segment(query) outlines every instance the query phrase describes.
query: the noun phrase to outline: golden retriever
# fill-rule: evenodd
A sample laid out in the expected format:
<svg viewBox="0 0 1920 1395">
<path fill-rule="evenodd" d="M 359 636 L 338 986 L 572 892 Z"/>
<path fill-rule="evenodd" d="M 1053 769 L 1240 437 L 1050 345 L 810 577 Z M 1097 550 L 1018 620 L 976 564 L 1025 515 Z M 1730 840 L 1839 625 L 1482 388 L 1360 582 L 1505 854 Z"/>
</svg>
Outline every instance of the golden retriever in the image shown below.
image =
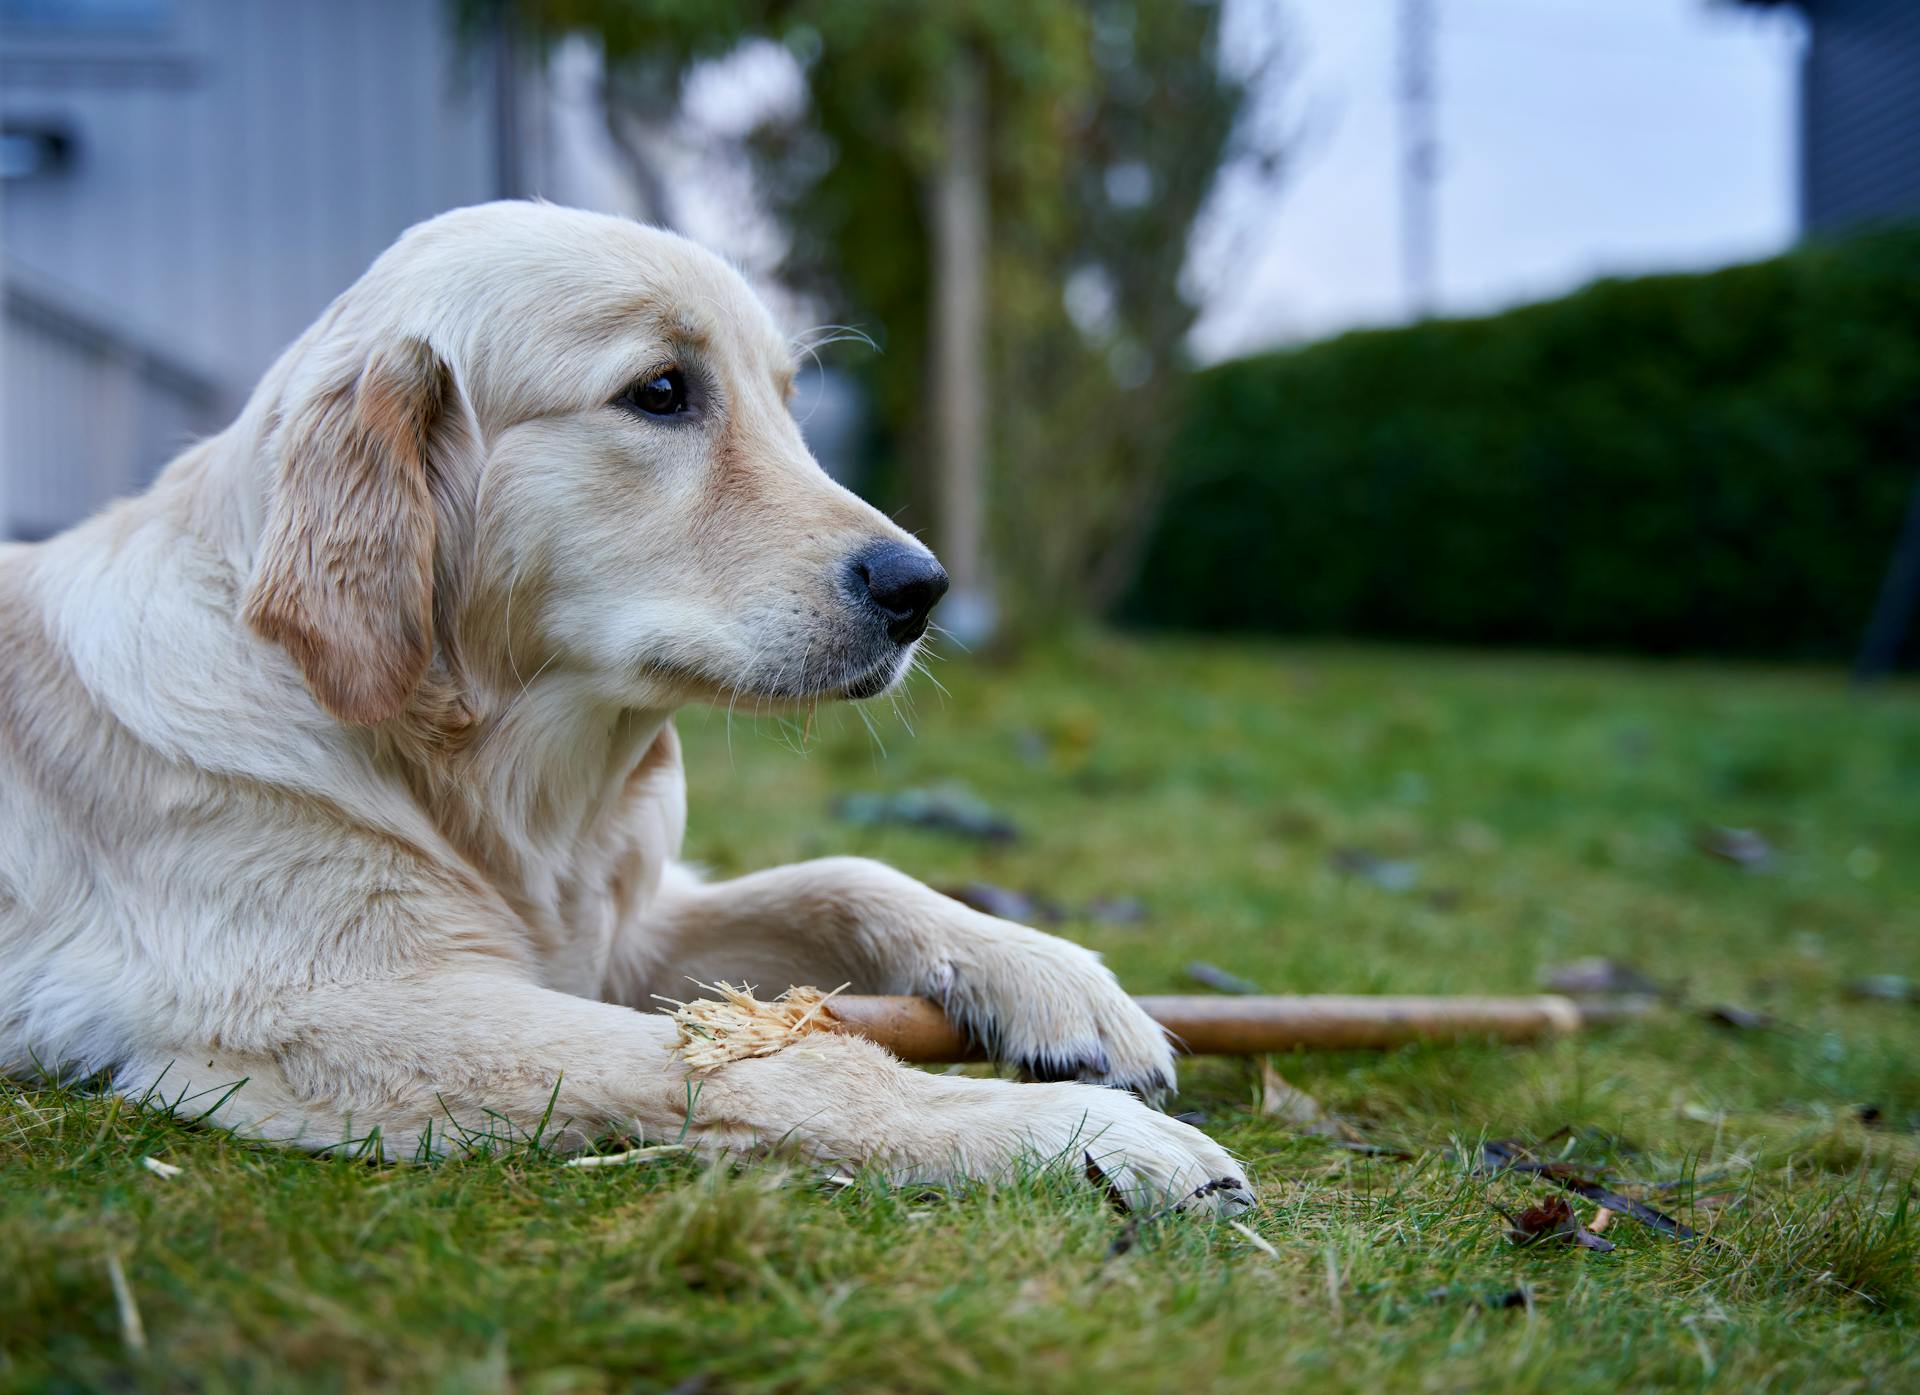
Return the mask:
<svg viewBox="0 0 1920 1395">
<path fill-rule="evenodd" d="M 0 1070 L 109 1071 L 122 1094 L 174 1104 L 257 1139 L 423 1157 L 500 1124 L 533 1131 L 549 1113 L 569 1146 L 617 1132 L 685 1139 L 704 1151 L 770 1149 L 914 1180 L 1002 1177 L 1032 1158 L 1088 1159 L 1136 1201 L 1202 1194 L 1231 1207 L 1250 1195 L 1224 1150 L 1116 1086 L 1151 1092 L 1173 1083 L 1169 1042 L 1090 951 L 975 912 L 874 861 L 835 857 L 709 883 L 680 860 L 686 793 L 671 713 L 686 703 L 790 703 L 882 693 L 905 672 L 946 580 L 931 553 L 817 468 L 788 409 L 794 353 L 744 281 L 717 258 L 678 237 L 618 219 L 525 202 L 444 214 L 408 232 L 278 360 L 229 429 L 181 454 L 147 492 L 44 544 L 0 548 Z M 933 1075 L 860 1040 L 824 1034 L 692 1077 L 653 998 L 717 979 L 931 995 L 1003 1060 L 1051 1084 Z"/>
</svg>

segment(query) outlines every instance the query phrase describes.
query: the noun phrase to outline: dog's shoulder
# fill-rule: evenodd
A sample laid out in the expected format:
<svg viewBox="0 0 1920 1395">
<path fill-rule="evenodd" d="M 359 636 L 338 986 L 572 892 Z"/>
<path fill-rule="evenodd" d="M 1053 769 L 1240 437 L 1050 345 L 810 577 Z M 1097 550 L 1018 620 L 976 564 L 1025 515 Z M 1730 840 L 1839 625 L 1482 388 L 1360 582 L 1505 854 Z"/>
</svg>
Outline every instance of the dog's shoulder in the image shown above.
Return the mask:
<svg viewBox="0 0 1920 1395">
<path fill-rule="evenodd" d="M 306 925 L 321 936 L 385 920 L 397 937 L 406 914 L 486 925 L 511 922 L 482 883 L 465 870 L 401 785 L 379 769 L 371 737 L 322 714 L 275 652 L 237 620 L 239 579 L 208 547 L 149 508 L 122 506 L 68 535 L 0 557 L 0 878 L 38 887 L 28 906 L 59 909 L 74 924 L 164 921 L 196 934 L 247 921 Z"/>
</svg>

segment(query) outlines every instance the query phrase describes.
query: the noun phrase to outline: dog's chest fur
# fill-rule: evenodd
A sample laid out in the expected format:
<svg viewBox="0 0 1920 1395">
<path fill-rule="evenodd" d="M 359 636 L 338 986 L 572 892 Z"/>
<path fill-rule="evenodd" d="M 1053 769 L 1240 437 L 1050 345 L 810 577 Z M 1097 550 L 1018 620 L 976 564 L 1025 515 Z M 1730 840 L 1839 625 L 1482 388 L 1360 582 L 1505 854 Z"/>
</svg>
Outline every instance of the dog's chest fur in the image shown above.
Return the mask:
<svg viewBox="0 0 1920 1395">
<path fill-rule="evenodd" d="M 685 825 L 685 789 L 679 742 L 666 718 L 622 713 L 609 736 L 581 735 L 575 744 L 584 750 L 577 779 L 517 792 L 494 806 L 470 789 L 441 810 L 440 826 L 525 926 L 528 949 L 544 985 L 582 996 L 602 996 L 613 942 L 619 935 L 632 933 L 680 849 Z"/>
<path fill-rule="evenodd" d="M 54 543 L 0 554 L 0 858 L 0 1071 L 24 1068 L 26 1052 L 64 1065 L 107 1066 L 212 1019 L 232 1046 L 271 1042 L 278 1003 L 319 974 L 331 981 L 390 976 L 458 949 L 526 965 L 547 986 L 589 998 L 601 995 L 615 935 L 637 921 L 679 848 L 685 805 L 678 743 L 665 718 L 625 714 L 608 723 L 599 741 L 573 738 L 574 761 L 528 760 L 528 743 L 507 741 L 424 782 L 397 767 L 393 744 L 320 718 L 265 647 L 231 622 L 232 587 L 217 559 L 157 519 L 116 530 L 107 518 Z"/>
</svg>

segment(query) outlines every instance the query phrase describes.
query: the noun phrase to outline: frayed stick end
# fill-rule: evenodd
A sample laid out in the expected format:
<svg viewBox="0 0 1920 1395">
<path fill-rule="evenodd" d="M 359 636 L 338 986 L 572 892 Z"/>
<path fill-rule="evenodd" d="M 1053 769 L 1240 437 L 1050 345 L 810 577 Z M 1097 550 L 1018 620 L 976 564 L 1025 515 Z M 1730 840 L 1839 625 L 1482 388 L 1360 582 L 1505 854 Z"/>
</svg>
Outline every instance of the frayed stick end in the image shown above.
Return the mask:
<svg viewBox="0 0 1920 1395">
<path fill-rule="evenodd" d="M 825 994 L 813 987 L 793 986 L 772 1001 L 757 1000 L 750 989 L 722 983 L 698 986 L 719 997 L 677 1003 L 670 1015 L 679 1033 L 678 1052 L 687 1065 L 696 1070 L 709 1070 L 736 1060 L 771 1055 L 810 1033 L 834 1030 L 834 1020 L 825 1005 L 840 989 Z"/>
</svg>

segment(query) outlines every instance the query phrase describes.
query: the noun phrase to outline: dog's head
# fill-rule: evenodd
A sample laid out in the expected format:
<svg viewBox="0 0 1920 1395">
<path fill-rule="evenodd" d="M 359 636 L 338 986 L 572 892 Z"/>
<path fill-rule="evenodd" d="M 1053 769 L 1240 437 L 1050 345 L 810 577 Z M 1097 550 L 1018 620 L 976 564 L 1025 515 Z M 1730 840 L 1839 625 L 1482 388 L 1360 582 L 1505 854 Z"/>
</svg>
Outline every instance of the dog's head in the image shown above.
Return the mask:
<svg viewBox="0 0 1920 1395">
<path fill-rule="evenodd" d="M 823 474 L 789 413 L 795 354 L 744 280 L 717 258 L 679 237 L 614 218 L 532 204 L 497 204 L 450 213 L 410 231 L 340 298 L 270 375 L 263 457 L 272 471 L 245 617 L 293 655 L 318 701 L 342 720 L 376 723 L 405 711 L 438 652 L 468 682 L 514 688 L 542 671 L 577 678 L 597 701 L 649 709 L 740 697 L 773 703 L 877 695 L 903 675 L 948 578 L 926 548 Z"/>
</svg>

